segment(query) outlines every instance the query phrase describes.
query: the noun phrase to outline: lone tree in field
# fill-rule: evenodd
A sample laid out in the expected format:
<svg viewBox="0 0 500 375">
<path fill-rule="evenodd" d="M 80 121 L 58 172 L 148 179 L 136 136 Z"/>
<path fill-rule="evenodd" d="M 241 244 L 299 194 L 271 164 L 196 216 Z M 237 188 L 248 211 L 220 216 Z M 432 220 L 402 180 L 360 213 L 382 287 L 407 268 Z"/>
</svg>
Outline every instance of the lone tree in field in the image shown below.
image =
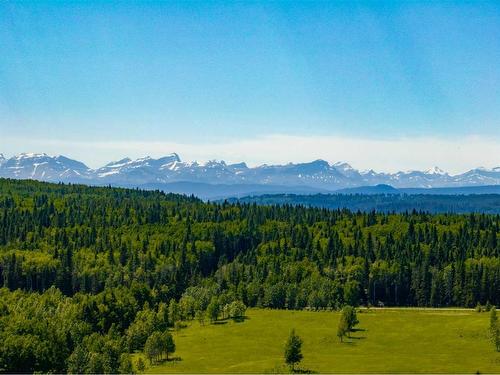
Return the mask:
<svg viewBox="0 0 500 375">
<path fill-rule="evenodd" d="M 346 305 L 342 310 L 337 330 L 337 335 L 342 343 L 343 342 L 343 338 L 347 336 L 359 322 L 357 318 L 356 311 L 352 306 Z"/>
<path fill-rule="evenodd" d="M 498 352 L 499 350 L 500 352 L 500 328 L 498 323 L 498 319 L 496 309 L 495 307 L 492 307 L 490 311 L 490 336 L 494 346 Z"/>
<path fill-rule="evenodd" d="M 500 328 L 497 324 L 497 326 L 492 335 L 492 340 L 494 345 L 496 349 L 496 351 L 499 351 L 500 353 Z"/>
<path fill-rule="evenodd" d="M 346 321 L 348 329 L 349 332 L 354 330 L 352 329 L 360 322 L 357 318 L 356 309 L 351 306 L 347 305 L 343 307 L 342 313 Z"/>
<path fill-rule="evenodd" d="M 494 333 L 493 332 L 498 325 L 498 319 L 496 309 L 494 306 L 490 311 L 490 333 Z"/>
<path fill-rule="evenodd" d="M 344 316 L 344 314 L 342 314 L 340 318 L 337 330 L 337 335 L 339 338 L 341 342 L 343 342 L 343 338 L 347 335 L 349 331 L 348 324 Z"/>
<path fill-rule="evenodd" d="M 284 351 L 285 358 L 285 362 L 290 366 L 293 372 L 295 369 L 295 365 L 301 361 L 303 357 L 301 351 L 302 343 L 302 339 L 296 334 L 293 328 L 288 339 L 285 346 L 285 353 Z"/>
<path fill-rule="evenodd" d="M 350 331 L 352 331 L 355 326 L 360 322 L 358 321 L 356 311 L 354 307 L 347 305 L 343 308 L 342 313 L 344 316 L 347 323 L 348 329 Z"/>
</svg>

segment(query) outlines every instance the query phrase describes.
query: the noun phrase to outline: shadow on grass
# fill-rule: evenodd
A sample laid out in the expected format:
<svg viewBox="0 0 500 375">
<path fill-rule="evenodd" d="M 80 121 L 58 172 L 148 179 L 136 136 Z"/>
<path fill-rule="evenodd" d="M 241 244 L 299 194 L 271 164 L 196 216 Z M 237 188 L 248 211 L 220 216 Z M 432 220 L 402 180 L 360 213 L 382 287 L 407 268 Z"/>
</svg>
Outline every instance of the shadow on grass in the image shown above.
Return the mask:
<svg viewBox="0 0 500 375">
<path fill-rule="evenodd" d="M 360 328 L 354 328 L 350 330 L 353 332 L 366 331 L 366 329 Z"/>
<path fill-rule="evenodd" d="M 309 369 L 301 368 L 297 368 L 293 370 L 292 373 L 301 374 L 314 374 L 319 372 Z"/>
<path fill-rule="evenodd" d="M 351 336 L 347 338 L 350 338 L 348 339 L 357 340 L 361 340 L 366 339 L 366 336 Z"/>
<path fill-rule="evenodd" d="M 354 346 L 356 346 L 358 341 L 361 340 L 363 340 L 367 338 L 366 336 L 348 336 L 340 343 L 342 344 Z"/>
<path fill-rule="evenodd" d="M 172 362 L 177 362 L 182 361 L 182 358 L 177 356 L 178 357 L 173 357 L 167 358 L 169 359 L 164 358 L 154 363 L 155 366 L 162 364 L 164 364 Z"/>
<path fill-rule="evenodd" d="M 250 318 L 246 316 L 242 317 L 232 318 L 226 318 L 218 320 L 212 323 L 213 324 L 225 324 L 229 322 L 229 321 L 233 321 L 237 323 L 241 323 L 245 321 L 245 320 L 249 320 Z"/>
<path fill-rule="evenodd" d="M 275 367 L 264 371 L 263 374 L 314 374 L 319 372 L 314 370 L 299 367 L 294 369 L 290 368 L 290 366 L 283 364 L 276 364 Z"/>
<path fill-rule="evenodd" d="M 344 341 L 340 343 L 343 345 L 352 346 L 356 346 L 357 344 L 357 342 L 353 341 L 348 341 L 344 340 Z"/>
<path fill-rule="evenodd" d="M 250 318 L 246 316 L 241 317 L 233 318 L 233 321 L 237 323 L 241 323 L 245 321 L 245 320 L 249 320 Z"/>
</svg>

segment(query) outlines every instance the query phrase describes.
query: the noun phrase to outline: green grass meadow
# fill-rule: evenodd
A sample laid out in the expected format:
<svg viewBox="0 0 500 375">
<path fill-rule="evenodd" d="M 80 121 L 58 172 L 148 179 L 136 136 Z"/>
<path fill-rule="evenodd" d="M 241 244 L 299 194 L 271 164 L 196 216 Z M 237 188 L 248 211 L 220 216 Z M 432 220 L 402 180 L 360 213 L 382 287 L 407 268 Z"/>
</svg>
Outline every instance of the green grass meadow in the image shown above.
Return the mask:
<svg viewBox="0 0 500 375">
<path fill-rule="evenodd" d="M 249 309 L 247 313 L 248 319 L 239 323 L 231 321 L 201 326 L 197 321 L 190 322 L 186 328 L 174 333 L 177 350 L 174 355 L 175 359 L 157 366 L 148 367 L 146 373 L 260 373 L 287 372 L 283 358 L 283 348 L 290 331 L 294 327 L 303 340 L 302 350 L 304 358 L 298 368 L 306 371 L 324 373 L 477 373 L 500 373 L 500 353 L 495 352 L 488 338 L 489 314 L 470 310 L 426 309 L 377 309 L 363 310 L 357 315 L 360 323 L 351 338 L 341 343 L 335 335 L 340 314 L 336 312 L 321 312 Z"/>
</svg>

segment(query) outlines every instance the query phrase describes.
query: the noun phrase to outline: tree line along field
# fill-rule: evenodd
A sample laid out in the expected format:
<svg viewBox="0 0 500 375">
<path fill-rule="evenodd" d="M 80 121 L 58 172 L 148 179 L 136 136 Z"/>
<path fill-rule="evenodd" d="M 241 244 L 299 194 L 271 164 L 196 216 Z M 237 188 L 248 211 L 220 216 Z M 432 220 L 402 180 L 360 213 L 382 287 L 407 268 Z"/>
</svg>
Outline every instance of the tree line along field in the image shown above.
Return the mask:
<svg viewBox="0 0 500 375">
<path fill-rule="evenodd" d="M 182 360 L 178 366 L 195 366 L 184 348 L 182 335 L 196 332 L 197 321 L 205 319 L 206 330 L 251 329 L 254 324 L 266 324 L 257 314 L 307 314 L 301 310 L 317 310 L 318 317 L 337 315 L 322 311 L 339 309 L 344 306 L 473 307 L 479 304 L 500 305 L 500 216 L 481 214 L 430 214 L 425 212 L 383 213 L 285 206 L 260 206 L 253 204 L 206 203 L 196 198 L 151 191 L 20 181 L 0 179 L 0 350 L 0 372 L 24 372 L 125 373 L 137 370 L 136 353 L 147 352 L 149 361 L 156 362 L 167 352 L 173 353 L 172 331 Z M 239 325 L 217 321 L 227 316 L 239 317 L 246 307 L 267 309 L 250 311 L 249 318 Z M 300 325 L 290 324 L 286 329 L 296 328 L 304 340 L 304 363 L 308 366 L 308 338 Z M 278 336 L 269 350 L 284 350 Z M 484 337 L 485 357 L 495 349 Z M 383 335 L 402 332 L 399 326 L 390 326 Z M 441 340 L 437 329 L 433 337 L 436 342 Z M 385 340 L 378 333 L 372 340 Z M 376 343 L 366 338 L 356 342 Z M 265 327 L 256 330 L 266 336 Z M 377 331 L 376 323 L 369 331 Z"/>
<path fill-rule="evenodd" d="M 500 354 L 493 351 L 488 339 L 488 314 L 476 312 L 470 309 L 425 309 L 386 308 L 382 309 L 361 309 L 358 313 L 359 323 L 355 332 L 341 343 L 335 334 L 340 314 L 336 312 L 321 312 L 260 309 L 248 309 L 246 321 L 240 322 L 227 321 L 223 324 L 209 324 L 201 325 L 197 322 L 190 323 L 187 328 L 174 333 L 177 349 L 175 354 L 176 360 L 147 368 L 146 373 L 269 373 L 290 371 L 284 364 L 283 349 L 290 330 L 294 328 L 303 341 L 302 352 L 304 358 L 297 368 L 302 371 L 325 373 L 477 373 L 500 373 Z"/>
</svg>

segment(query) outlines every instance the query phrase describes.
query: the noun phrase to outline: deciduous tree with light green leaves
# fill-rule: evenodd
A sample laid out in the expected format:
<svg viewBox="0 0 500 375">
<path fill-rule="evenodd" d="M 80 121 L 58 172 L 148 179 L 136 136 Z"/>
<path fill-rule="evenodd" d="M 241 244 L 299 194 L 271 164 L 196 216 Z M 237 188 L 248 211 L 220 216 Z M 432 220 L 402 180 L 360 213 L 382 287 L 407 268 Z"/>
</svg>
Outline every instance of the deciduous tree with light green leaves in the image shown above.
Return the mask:
<svg viewBox="0 0 500 375">
<path fill-rule="evenodd" d="M 349 331 L 348 324 L 343 314 L 342 314 L 339 320 L 337 331 L 337 338 L 338 336 L 340 340 L 342 343 L 344 338 L 348 333 Z"/>
<path fill-rule="evenodd" d="M 144 353 L 150 362 L 152 364 L 158 362 L 160 358 L 162 351 L 162 337 L 161 332 L 155 331 L 148 337 L 146 342 L 144 346 Z"/>
<path fill-rule="evenodd" d="M 163 344 L 162 348 L 166 356 L 167 362 L 169 358 L 169 354 L 173 354 L 176 350 L 176 346 L 172 335 L 168 331 L 163 334 L 162 341 L 163 339 Z"/>
<path fill-rule="evenodd" d="M 169 304 L 168 311 L 168 322 L 170 326 L 174 326 L 176 322 L 180 319 L 180 315 L 179 306 L 177 302 L 173 299 L 171 299 Z"/>
<path fill-rule="evenodd" d="M 233 301 L 229 306 L 229 314 L 232 319 L 237 320 L 241 320 L 243 319 L 245 315 L 246 307 L 244 303 L 240 301 Z"/>
<path fill-rule="evenodd" d="M 347 305 L 342 309 L 337 331 L 337 335 L 342 343 L 344 338 L 353 330 L 354 326 L 358 324 L 359 322 L 357 318 L 356 309 L 351 306 Z"/>
<path fill-rule="evenodd" d="M 355 326 L 360 322 L 358 321 L 356 311 L 354 307 L 347 305 L 342 309 L 342 315 L 347 323 L 348 331 L 352 331 Z"/>
<path fill-rule="evenodd" d="M 216 321 L 217 321 L 220 311 L 220 307 L 218 302 L 216 298 L 214 297 L 209 304 L 206 312 L 208 317 L 212 323 Z"/>
<path fill-rule="evenodd" d="M 167 361 L 169 354 L 175 352 L 176 348 L 172 335 L 167 331 L 164 332 L 154 331 L 148 338 L 144 347 L 144 353 L 148 358 L 151 363 L 156 363 L 162 359 L 165 353 Z"/>
</svg>

